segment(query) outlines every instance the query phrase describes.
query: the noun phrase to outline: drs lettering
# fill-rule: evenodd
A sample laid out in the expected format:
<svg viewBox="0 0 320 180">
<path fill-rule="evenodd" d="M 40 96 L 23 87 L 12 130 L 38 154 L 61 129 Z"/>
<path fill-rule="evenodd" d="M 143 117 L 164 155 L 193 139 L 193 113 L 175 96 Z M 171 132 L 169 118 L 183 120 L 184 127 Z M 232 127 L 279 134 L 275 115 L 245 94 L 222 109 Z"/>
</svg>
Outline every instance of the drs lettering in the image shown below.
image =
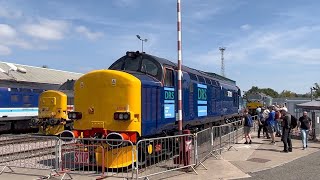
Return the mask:
<svg viewBox="0 0 320 180">
<path fill-rule="evenodd" d="M 174 100 L 174 91 L 165 91 L 165 99 L 168 100 Z"/>
<path fill-rule="evenodd" d="M 198 88 L 198 100 L 207 100 L 207 98 L 206 89 Z"/>
</svg>

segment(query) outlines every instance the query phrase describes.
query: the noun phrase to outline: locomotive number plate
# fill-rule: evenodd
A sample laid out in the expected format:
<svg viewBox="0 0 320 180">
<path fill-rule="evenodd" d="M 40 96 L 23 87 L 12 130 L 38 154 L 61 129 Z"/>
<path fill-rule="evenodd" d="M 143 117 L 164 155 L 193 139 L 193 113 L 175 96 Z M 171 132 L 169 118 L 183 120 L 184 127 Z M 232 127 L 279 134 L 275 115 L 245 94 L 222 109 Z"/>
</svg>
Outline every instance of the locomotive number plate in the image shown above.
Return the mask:
<svg viewBox="0 0 320 180">
<path fill-rule="evenodd" d="M 89 164 L 89 152 L 75 152 L 75 162 L 78 163 L 85 163 Z"/>
</svg>

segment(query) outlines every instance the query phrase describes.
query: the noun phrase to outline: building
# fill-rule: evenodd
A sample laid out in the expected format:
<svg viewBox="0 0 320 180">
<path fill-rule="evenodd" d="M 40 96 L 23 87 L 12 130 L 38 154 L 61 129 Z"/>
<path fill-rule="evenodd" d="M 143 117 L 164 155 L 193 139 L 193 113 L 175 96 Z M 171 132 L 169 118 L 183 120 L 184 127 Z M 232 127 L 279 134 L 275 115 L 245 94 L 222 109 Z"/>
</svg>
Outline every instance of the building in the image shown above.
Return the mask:
<svg viewBox="0 0 320 180">
<path fill-rule="evenodd" d="M 46 68 L 37 67 L 25 65 L 16 64 L 5 62 L 0 62 L 0 87 L 19 88 L 36 88 L 40 87 L 43 89 L 59 89 L 60 86 L 69 79 L 77 80 L 83 74 Z"/>
</svg>

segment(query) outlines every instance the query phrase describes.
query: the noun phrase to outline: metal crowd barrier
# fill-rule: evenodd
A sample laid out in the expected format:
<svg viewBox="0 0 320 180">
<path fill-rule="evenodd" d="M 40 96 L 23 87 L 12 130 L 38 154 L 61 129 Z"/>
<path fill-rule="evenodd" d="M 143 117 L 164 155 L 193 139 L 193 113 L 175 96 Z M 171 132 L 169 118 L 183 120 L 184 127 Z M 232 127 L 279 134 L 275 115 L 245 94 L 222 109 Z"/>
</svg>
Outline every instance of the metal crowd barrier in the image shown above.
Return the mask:
<svg viewBox="0 0 320 180">
<path fill-rule="evenodd" d="M 125 140 L 121 140 L 91 139 L 85 138 L 79 139 L 65 138 L 61 138 L 59 148 L 61 151 L 61 156 L 59 159 L 60 165 L 60 169 L 59 174 L 67 175 L 71 177 L 72 174 L 84 175 L 89 176 L 98 176 L 97 179 L 102 179 L 108 177 L 114 177 L 132 179 L 134 174 L 135 164 L 135 147 L 132 142 Z"/>
<path fill-rule="evenodd" d="M 168 136 L 141 140 L 134 144 L 130 141 L 122 140 L 90 139 L 80 138 L 76 139 L 72 138 L 61 138 L 46 136 L 14 135 L 0 136 L 0 166 L 3 167 L 0 174 L 6 169 L 13 171 L 11 167 L 16 167 L 25 168 L 50 170 L 48 177 L 55 176 L 59 176 L 62 180 L 66 176 L 78 175 L 93 176 L 99 179 L 109 177 L 117 177 L 129 179 L 138 179 L 142 178 L 147 179 L 151 176 L 162 175 L 170 171 L 185 170 L 187 171 L 192 170 L 196 173 L 195 168 L 201 165 L 206 168 L 202 163 L 211 156 L 218 157 L 225 149 L 230 150 L 233 146 L 243 135 L 242 120 L 238 120 L 224 125 L 208 128 L 194 134 L 187 132 L 182 135 Z"/>
<path fill-rule="evenodd" d="M 190 134 L 171 136 L 140 140 L 137 144 L 137 158 L 138 156 L 136 171 L 136 179 L 143 178 L 148 179 L 148 177 L 164 173 L 181 169 L 186 169 L 190 168 L 197 173 L 193 167 L 196 165 L 195 156 L 195 152 L 194 143 L 196 143 L 194 135 Z"/>
<path fill-rule="evenodd" d="M 1 175 L 7 168 L 13 172 L 12 167 L 19 168 L 24 168 L 46 170 L 56 170 L 59 168 L 58 161 L 58 156 L 59 152 L 58 148 L 59 138 L 55 137 L 40 136 L 22 135 L 0 135 L 0 165 L 2 169 L 0 173 Z"/>
<path fill-rule="evenodd" d="M 203 164 L 204 161 L 208 158 L 212 156 L 216 158 L 220 155 L 221 155 L 223 149 L 225 149 L 229 150 L 233 148 L 233 144 L 238 143 L 239 139 L 242 139 L 243 135 L 242 120 L 237 120 L 239 121 L 232 122 L 224 125 L 216 126 L 211 127 L 196 133 L 195 138 L 197 142 L 196 153 L 196 167 L 200 165 L 201 165 L 206 169 L 207 169 Z"/>
</svg>

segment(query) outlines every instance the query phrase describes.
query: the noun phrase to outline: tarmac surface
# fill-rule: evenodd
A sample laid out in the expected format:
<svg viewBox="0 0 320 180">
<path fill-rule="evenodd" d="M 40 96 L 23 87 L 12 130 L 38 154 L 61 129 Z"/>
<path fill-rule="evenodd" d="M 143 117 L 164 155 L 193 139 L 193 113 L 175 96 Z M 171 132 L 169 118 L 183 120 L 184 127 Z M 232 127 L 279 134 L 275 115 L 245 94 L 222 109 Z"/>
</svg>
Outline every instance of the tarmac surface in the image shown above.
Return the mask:
<svg viewBox="0 0 320 180">
<path fill-rule="evenodd" d="M 277 143 L 274 145 L 270 144 L 270 140 L 262 138 L 261 139 L 253 138 L 253 142 L 251 145 L 247 144 L 243 144 L 243 139 L 240 144 L 235 144 L 228 150 L 224 150 L 221 156 L 216 153 L 216 157 L 210 157 L 202 163 L 204 166 L 200 165 L 196 169 L 198 176 L 194 171 L 190 170 L 187 174 L 184 170 L 179 171 L 175 171 L 159 175 L 149 177 L 150 180 L 157 179 L 184 180 L 229 179 L 314 179 L 319 179 L 320 155 L 320 142 L 315 142 L 309 141 L 308 147 L 306 150 L 302 150 L 301 140 L 293 139 L 293 152 L 289 153 L 282 153 L 279 151 L 283 150 L 283 144 L 280 140 L 280 138 L 276 138 Z M 13 168 L 14 172 L 9 173 L 10 169 L 6 169 L 5 172 L 0 175 L 0 180 L 4 179 L 17 180 L 34 180 L 43 178 L 51 172 L 47 170 L 34 170 L 17 168 Z M 71 178 L 78 180 L 87 180 L 96 179 L 96 176 L 87 176 L 73 175 L 72 173 Z M 61 179 L 61 175 L 56 177 L 52 177 L 51 179 Z M 105 179 L 122 179 L 118 178 L 109 177 Z M 67 175 L 64 179 L 70 179 Z"/>
</svg>

